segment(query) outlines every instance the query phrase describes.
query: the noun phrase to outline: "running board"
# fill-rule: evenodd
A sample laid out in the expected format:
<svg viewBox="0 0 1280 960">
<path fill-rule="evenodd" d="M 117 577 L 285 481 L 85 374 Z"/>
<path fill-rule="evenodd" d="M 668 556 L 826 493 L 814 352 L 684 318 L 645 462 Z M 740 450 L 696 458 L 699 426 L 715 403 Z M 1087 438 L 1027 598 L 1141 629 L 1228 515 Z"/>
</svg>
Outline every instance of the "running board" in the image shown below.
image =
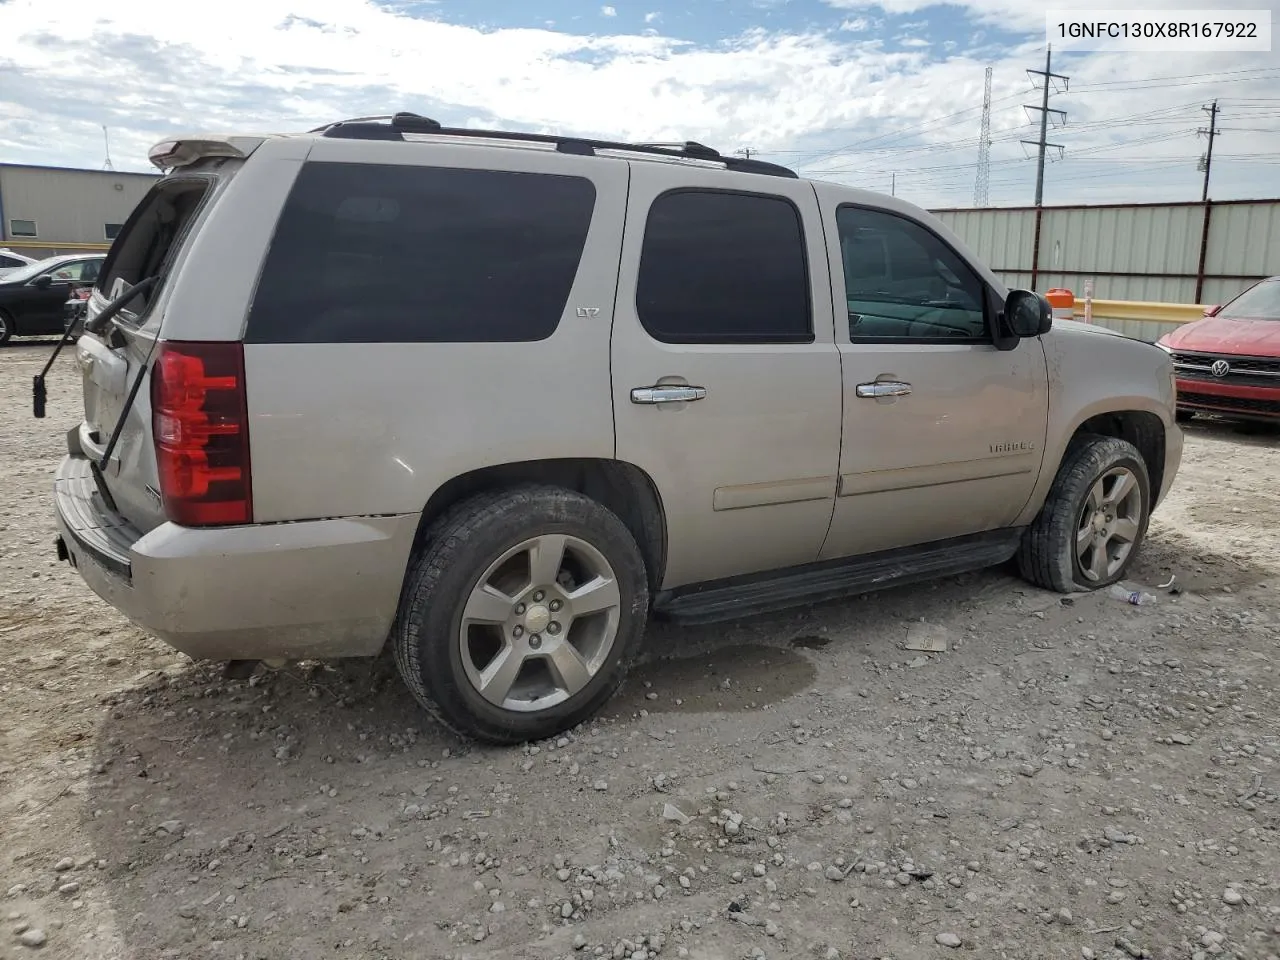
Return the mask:
<svg viewBox="0 0 1280 960">
<path fill-rule="evenodd" d="M 797 567 L 703 583 L 661 592 L 655 597 L 654 612 L 662 618 L 684 624 L 712 623 L 935 579 L 1002 564 L 1015 556 L 1024 529 L 1010 528 L 917 546 L 834 560 L 816 562 Z"/>
</svg>

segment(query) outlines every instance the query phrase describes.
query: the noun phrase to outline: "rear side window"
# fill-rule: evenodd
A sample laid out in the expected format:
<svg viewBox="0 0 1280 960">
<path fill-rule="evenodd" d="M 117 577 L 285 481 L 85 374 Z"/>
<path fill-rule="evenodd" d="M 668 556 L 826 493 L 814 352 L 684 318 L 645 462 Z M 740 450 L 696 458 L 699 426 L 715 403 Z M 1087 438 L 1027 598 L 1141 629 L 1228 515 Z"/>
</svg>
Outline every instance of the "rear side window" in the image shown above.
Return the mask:
<svg viewBox="0 0 1280 960">
<path fill-rule="evenodd" d="M 437 167 L 314 162 L 304 165 L 285 206 L 267 256 L 247 326 L 247 342 L 400 342 L 535 341 L 552 335 L 565 309 L 583 252 L 595 202 L 595 185 L 582 177 Z"/>
<path fill-rule="evenodd" d="M 683 189 L 665 194 L 654 200 L 648 216 L 639 270 L 636 307 L 641 322 L 651 337 L 666 343 L 809 343 L 813 338 L 809 280 L 800 213 L 789 200 L 775 196 Z"/>
<path fill-rule="evenodd" d="M 139 203 L 121 228 L 104 262 L 96 266 L 94 276 L 98 288 L 111 299 L 145 279 L 157 277 L 163 285 L 177 251 L 188 236 L 191 228 L 216 182 L 210 175 L 166 178 L 158 182 Z M 122 316 L 141 317 L 158 294 L 159 287 L 133 299 Z"/>
</svg>

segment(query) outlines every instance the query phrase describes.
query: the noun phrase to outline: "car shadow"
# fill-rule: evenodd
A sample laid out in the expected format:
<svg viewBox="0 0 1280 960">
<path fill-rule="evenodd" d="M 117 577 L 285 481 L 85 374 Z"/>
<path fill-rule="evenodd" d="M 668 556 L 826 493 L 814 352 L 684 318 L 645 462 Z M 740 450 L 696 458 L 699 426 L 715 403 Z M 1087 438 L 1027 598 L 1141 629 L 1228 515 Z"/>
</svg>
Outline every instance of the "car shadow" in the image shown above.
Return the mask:
<svg viewBox="0 0 1280 960">
<path fill-rule="evenodd" d="M 1184 432 L 1193 435 L 1219 439 L 1229 439 L 1245 445 L 1261 447 L 1274 447 L 1280 439 L 1280 422 L 1239 420 L 1213 415 L 1199 414 L 1192 420 L 1181 425 Z"/>
</svg>

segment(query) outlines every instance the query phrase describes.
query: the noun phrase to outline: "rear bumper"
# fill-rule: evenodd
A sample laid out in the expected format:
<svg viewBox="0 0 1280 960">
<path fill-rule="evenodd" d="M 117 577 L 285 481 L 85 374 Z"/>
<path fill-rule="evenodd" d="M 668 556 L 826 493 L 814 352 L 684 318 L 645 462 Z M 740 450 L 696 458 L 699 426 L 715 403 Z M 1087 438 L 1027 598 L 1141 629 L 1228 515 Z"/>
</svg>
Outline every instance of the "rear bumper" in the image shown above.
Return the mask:
<svg viewBox="0 0 1280 960">
<path fill-rule="evenodd" d="M 67 456 L 58 467 L 55 483 L 55 507 L 60 549 L 94 592 L 139 626 L 192 657 L 202 659 L 326 658 L 377 655 L 391 629 L 418 520 L 417 514 L 196 529 L 165 523 L 143 535 L 104 507 L 84 457 Z"/>
<path fill-rule="evenodd" d="M 1177 404 L 1180 409 L 1208 412 L 1251 419 L 1280 420 L 1280 387 L 1245 385 L 1199 379 L 1188 379 L 1178 378 L 1177 383 Z"/>
</svg>

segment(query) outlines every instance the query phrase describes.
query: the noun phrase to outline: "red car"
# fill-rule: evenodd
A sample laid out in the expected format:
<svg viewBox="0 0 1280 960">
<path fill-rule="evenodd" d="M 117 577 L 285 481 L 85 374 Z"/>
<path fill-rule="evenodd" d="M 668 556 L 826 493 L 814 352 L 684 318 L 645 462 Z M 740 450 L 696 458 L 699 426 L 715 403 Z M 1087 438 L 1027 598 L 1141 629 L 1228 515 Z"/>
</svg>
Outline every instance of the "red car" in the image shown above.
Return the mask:
<svg viewBox="0 0 1280 960">
<path fill-rule="evenodd" d="M 1224 305 L 1206 308 L 1204 318 L 1187 324 L 1162 338 L 1157 344 L 1172 355 L 1177 383 L 1178 418 L 1185 421 L 1201 411 L 1242 419 L 1280 420 L 1280 277 L 1273 277 L 1258 282 Z"/>
</svg>

